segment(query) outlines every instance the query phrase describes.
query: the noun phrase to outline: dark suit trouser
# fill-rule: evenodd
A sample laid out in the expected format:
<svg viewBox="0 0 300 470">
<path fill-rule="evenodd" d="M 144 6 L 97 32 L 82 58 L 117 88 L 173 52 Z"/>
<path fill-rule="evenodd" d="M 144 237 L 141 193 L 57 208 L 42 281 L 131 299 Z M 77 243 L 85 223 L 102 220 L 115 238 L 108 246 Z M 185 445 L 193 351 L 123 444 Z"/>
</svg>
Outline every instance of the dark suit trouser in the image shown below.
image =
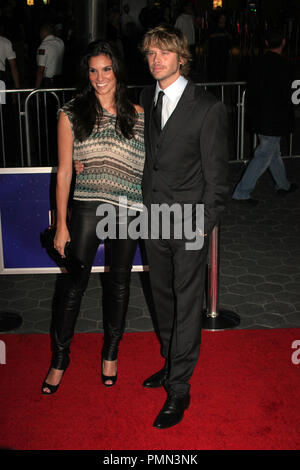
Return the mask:
<svg viewBox="0 0 300 470">
<path fill-rule="evenodd" d="M 189 381 L 191 377 L 199 355 L 201 339 L 201 324 L 206 273 L 206 268 L 208 245 L 208 240 L 206 236 L 202 250 L 186 250 L 184 240 L 146 240 L 146 247 L 150 273 L 150 278 L 157 318 L 160 337 L 162 344 L 162 355 L 168 360 L 169 370 L 169 377 L 166 383 L 166 389 L 182 393 L 189 391 Z"/>
</svg>

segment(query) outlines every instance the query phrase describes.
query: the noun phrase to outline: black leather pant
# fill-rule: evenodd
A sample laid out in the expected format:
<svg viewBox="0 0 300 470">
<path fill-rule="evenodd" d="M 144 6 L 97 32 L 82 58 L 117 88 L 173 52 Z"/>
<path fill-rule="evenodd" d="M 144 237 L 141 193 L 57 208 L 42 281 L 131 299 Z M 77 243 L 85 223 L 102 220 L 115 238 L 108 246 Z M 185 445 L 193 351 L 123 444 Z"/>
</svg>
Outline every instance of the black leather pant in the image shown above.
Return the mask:
<svg viewBox="0 0 300 470">
<path fill-rule="evenodd" d="M 69 274 L 58 304 L 57 319 L 54 331 L 55 346 L 57 351 L 68 350 L 73 337 L 77 318 L 79 313 L 82 296 L 87 286 L 91 270 L 98 247 L 101 242 L 96 233 L 96 226 L 102 217 L 96 216 L 96 209 L 100 203 L 74 201 L 70 224 L 70 231 L 72 250 L 84 265 L 83 269 Z M 105 325 L 105 338 L 103 356 L 106 360 L 116 360 L 118 344 L 124 331 L 125 317 L 129 300 L 130 278 L 132 264 L 138 241 L 127 238 L 125 239 L 109 239 L 110 251 L 110 272 L 108 314 Z M 135 217 L 128 217 L 128 223 Z M 117 217 L 117 231 L 120 222 Z"/>
</svg>

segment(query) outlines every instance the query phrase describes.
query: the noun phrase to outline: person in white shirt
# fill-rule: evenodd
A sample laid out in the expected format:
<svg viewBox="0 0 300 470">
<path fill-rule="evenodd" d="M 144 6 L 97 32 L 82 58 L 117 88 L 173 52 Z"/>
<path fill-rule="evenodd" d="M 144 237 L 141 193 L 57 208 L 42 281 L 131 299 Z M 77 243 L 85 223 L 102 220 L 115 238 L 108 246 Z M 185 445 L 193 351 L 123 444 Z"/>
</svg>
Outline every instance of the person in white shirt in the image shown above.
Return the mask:
<svg viewBox="0 0 300 470">
<path fill-rule="evenodd" d="M 42 41 L 37 51 L 37 69 L 35 87 L 38 88 L 41 86 L 59 86 L 62 73 L 64 51 L 65 47 L 62 39 L 54 35 L 54 26 L 50 23 L 45 23 L 40 30 L 40 37 Z"/>
<path fill-rule="evenodd" d="M 13 49 L 12 44 L 10 40 L 1 35 L 0 34 L 0 80 L 3 80 L 5 82 L 6 60 L 8 61 L 10 68 L 14 84 L 16 88 L 20 87 L 19 79 L 19 75 L 16 60 L 16 55 Z M 1 34 L 1 29 L 0 33 Z"/>
</svg>

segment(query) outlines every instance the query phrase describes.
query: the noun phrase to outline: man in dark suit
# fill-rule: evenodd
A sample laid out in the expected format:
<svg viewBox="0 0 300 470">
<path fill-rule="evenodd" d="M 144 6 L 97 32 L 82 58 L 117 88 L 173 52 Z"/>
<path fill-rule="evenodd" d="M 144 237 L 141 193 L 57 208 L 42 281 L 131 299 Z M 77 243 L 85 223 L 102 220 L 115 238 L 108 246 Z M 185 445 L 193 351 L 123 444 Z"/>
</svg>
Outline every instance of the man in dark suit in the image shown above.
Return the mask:
<svg viewBox="0 0 300 470">
<path fill-rule="evenodd" d="M 201 335 L 201 323 L 207 254 L 210 234 L 225 207 L 225 201 L 228 191 L 227 178 L 228 156 L 227 115 L 225 106 L 213 96 L 197 87 L 186 78 L 190 57 L 187 41 L 181 32 L 172 26 L 158 26 L 145 34 L 142 49 L 146 56 L 151 74 L 157 80 L 156 85 L 145 88 L 140 96 L 145 115 L 145 132 L 146 158 L 142 184 L 144 204 L 150 214 L 152 206 L 165 204 L 169 207 L 177 203 L 182 207 L 187 203 L 192 209 L 192 219 L 202 247 L 187 249 L 186 237 L 163 237 L 160 227 L 158 239 L 149 237 L 145 242 L 150 271 L 150 275 L 159 332 L 165 364 L 161 370 L 144 381 L 143 386 L 149 388 L 164 386 L 169 396 L 154 423 L 155 428 L 166 428 L 176 425 L 182 418 L 190 402 L 190 380 L 199 355 Z M 199 224 L 196 215 L 196 207 L 204 203 L 204 227 Z"/>
</svg>

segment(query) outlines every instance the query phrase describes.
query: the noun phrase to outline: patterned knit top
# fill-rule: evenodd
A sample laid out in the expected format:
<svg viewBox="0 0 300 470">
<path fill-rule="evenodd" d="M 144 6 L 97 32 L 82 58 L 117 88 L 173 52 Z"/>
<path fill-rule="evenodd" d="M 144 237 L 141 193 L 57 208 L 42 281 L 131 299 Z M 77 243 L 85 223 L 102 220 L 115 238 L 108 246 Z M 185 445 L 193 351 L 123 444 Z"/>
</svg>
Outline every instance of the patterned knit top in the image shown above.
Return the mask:
<svg viewBox="0 0 300 470">
<path fill-rule="evenodd" d="M 142 204 L 141 182 L 145 157 L 144 134 L 144 113 L 139 113 L 134 129 L 135 138 L 127 139 L 120 133 L 116 131 L 116 116 L 103 109 L 103 114 L 99 128 L 96 123 L 93 130 L 87 139 L 81 142 L 74 137 L 73 150 L 73 159 L 81 161 L 84 165 L 84 171 L 76 177 L 73 199 L 83 201 L 100 201 L 120 206 L 137 206 Z M 64 112 L 69 119 L 73 133 L 73 116 L 70 107 L 71 101 L 58 110 Z M 119 201 L 120 197 L 127 198 L 127 205 L 125 199 Z"/>
</svg>

